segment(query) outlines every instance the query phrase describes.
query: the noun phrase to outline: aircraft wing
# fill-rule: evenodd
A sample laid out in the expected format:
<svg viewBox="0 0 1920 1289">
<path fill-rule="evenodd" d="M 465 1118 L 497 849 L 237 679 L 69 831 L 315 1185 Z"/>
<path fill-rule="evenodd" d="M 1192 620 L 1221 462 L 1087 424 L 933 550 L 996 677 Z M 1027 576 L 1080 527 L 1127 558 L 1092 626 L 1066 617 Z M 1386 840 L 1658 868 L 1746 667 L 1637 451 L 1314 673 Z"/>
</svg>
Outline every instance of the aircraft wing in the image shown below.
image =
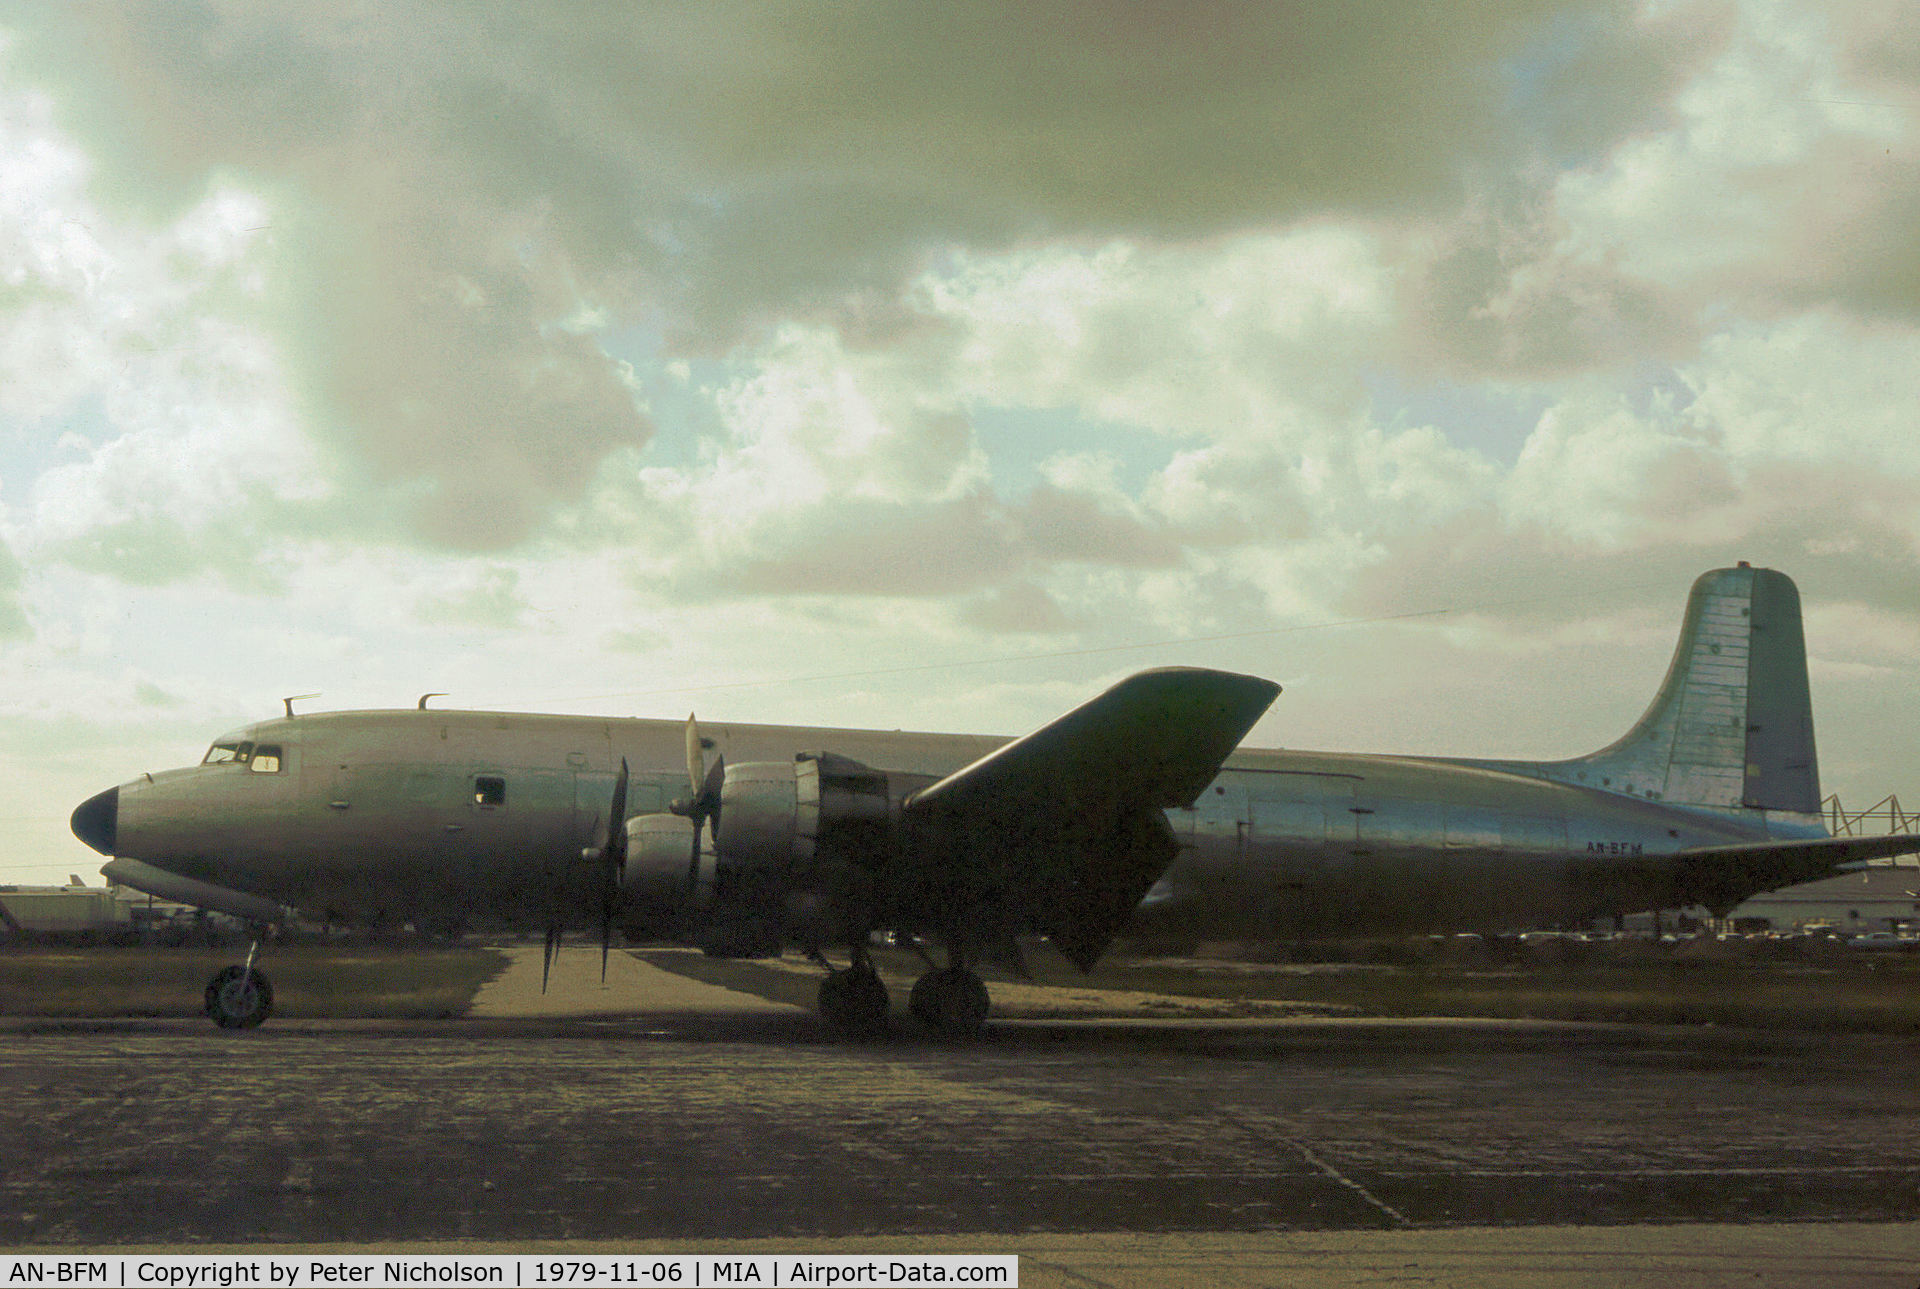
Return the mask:
<svg viewBox="0 0 1920 1289">
<path fill-rule="evenodd" d="M 1679 887 L 1689 901 L 1711 908 L 1733 906 L 1748 896 L 1826 877 L 1848 864 L 1920 851 L 1920 835 L 1900 834 L 1877 836 L 1850 836 L 1742 844 L 1688 849 L 1675 855 Z"/>
<path fill-rule="evenodd" d="M 1203 669 L 1173 668 L 1138 672 L 1075 710 L 911 795 L 903 807 L 908 818 L 934 836 L 979 885 L 1017 892 L 1034 925 L 1083 970 L 1088 969 L 1179 849 L 1163 810 L 1191 805 L 1217 774 L 1220 766 L 1279 693 L 1279 686 L 1259 678 Z"/>
</svg>

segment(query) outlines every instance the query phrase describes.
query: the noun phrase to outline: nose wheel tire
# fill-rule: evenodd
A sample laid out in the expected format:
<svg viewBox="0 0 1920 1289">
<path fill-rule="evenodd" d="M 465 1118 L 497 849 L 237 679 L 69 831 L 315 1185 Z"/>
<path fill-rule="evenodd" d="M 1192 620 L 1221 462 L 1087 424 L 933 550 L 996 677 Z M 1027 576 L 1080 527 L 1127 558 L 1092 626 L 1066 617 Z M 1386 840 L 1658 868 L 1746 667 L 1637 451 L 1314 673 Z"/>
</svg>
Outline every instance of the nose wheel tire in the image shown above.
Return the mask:
<svg viewBox="0 0 1920 1289">
<path fill-rule="evenodd" d="M 889 1013 L 890 1000 L 885 985 L 869 966 L 832 971 L 821 983 L 819 993 L 819 1008 L 824 1017 L 837 1028 L 853 1034 L 874 1034 L 884 1031 Z"/>
<path fill-rule="evenodd" d="M 260 971 L 234 964 L 216 974 L 205 989 L 205 1014 L 224 1030 L 258 1027 L 271 1013 L 273 1001 L 272 986 Z"/>
<path fill-rule="evenodd" d="M 910 1012 L 925 1025 L 941 1033 L 956 1036 L 970 1036 L 979 1032 L 988 1014 L 990 1001 L 986 986 L 976 974 L 963 968 L 948 968 L 928 972 L 920 977 L 912 988 L 908 1004 Z"/>
</svg>

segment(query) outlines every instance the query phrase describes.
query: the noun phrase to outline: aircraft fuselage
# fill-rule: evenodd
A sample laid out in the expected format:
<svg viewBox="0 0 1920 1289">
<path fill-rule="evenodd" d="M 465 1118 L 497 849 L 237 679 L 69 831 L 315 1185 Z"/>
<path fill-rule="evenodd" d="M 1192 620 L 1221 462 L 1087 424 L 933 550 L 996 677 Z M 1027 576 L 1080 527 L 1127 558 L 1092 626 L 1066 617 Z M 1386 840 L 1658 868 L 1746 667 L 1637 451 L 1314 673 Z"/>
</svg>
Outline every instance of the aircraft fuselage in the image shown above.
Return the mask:
<svg viewBox="0 0 1920 1289">
<path fill-rule="evenodd" d="M 112 853 L 323 916 L 451 928 L 477 920 L 585 923 L 598 898 L 599 868 L 581 856 L 605 818 L 620 761 L 631 765 L 626 814 L 659 812 L 688 790 L 679 722 L 428 710 L 319 714 L 257 723 L 216 742 L 246 756 L 145 777 L 117 788 Z M 1223 937 L 1391 934 L 1551 925 L 1656 906 L 1674 895 L 1670 857 L 1685 848 L 1821 833 L 1815 821 L 1780 820 L 1758 833 L 1751 821 L 1458 762 L 1422 758 L 1240 750 L 1190 808 L 1165 812 L 1180 850 L 1135 916 L 1134 932 Z M 707 723 L 700 732 L 729 763 L 791 761 L 797 754 L 827 751 L 900 772 L 944 776 L 1006 742 L 994 737 Z"/>
</svg>

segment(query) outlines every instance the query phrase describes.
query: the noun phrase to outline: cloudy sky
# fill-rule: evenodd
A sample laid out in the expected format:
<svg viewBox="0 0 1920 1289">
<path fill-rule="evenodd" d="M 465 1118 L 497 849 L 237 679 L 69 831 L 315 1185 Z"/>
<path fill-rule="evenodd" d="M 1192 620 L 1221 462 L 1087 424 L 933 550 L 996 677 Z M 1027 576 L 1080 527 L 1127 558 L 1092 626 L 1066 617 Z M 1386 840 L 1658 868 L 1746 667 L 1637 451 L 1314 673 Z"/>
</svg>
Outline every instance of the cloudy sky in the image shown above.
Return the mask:
<svg viewBox="0 0 1920 1289">
<path fill-rule="evenodd" d="M 1287 687 L 1252 743 L 1365 751 L 1565 757 L 1611 741 L 1652 697 L 1695 574 L 1743 558 L 1793 574 L 1805 599 L 1825 788 L 1857 807 L 1920 783 L 1920 15 L 1909 0 L 1247 3 L 790 4 L 0 3 L 0 881 L 49 882 L 100 863 L 66 832 L 71 806 L 108 784 L 197 758 L 212 736 L 313 690 L 312 709 L 404 705 L 431 689 L 461 706 L 1021 733 L 1138 667 L 1186 662 L 1262 673 Z"/>
</svg>

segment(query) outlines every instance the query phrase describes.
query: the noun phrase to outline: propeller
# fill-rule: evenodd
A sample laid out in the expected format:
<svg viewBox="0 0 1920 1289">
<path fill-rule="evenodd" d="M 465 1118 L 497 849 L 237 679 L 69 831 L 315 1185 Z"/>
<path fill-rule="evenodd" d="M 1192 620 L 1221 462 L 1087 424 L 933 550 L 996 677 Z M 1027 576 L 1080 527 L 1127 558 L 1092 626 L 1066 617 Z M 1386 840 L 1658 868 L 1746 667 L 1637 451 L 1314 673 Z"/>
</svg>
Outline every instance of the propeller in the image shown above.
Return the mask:
<svg viewBox="0 0 1920 1289">
<path fill-rule="evenodd" d="M 628 760 L 623 756 L 607 816 L 595 825 L 592 843 L 581 851 L 582 861 L 601 864 L 599 887 L 600 895 L 601 982 L 605 983 L 610 951 L 611 931 L 626 854 L 625 814 L 630 770 Z M 550 914 L 544 950 L 542 992 L 546 991 L 551 964 L 557 954 L 559 935 L 558 919 Z M 550 877 L 549 890 L 560 885 Z"/>
<path fill-rule="evenodd" d="M 601 921 L 601 984 L 605 984 L 610 947 L 611 927 L 624 867 L 626 851 L 626 802 L 629 778 L 628 760 L 623 756 L 613 793 L 606 834 L 598 846 L 599 856 L 603 866 Z"/>
<path fill-rule="evenodd" d="M 688 818 L 692 824 L 689 877 L 698 870 L 702 851 L 702 827 L 706 827 L 717 847 L 725 773 L 725 754 L 719 754 L 710 770 L 704 764 L 704 741 L 700 736 L 695 715 L 690 712 L 685 729 L 685 745 L 690 796 L 674 800 L 668 808 L 671 813 Z"/>
</svg>

